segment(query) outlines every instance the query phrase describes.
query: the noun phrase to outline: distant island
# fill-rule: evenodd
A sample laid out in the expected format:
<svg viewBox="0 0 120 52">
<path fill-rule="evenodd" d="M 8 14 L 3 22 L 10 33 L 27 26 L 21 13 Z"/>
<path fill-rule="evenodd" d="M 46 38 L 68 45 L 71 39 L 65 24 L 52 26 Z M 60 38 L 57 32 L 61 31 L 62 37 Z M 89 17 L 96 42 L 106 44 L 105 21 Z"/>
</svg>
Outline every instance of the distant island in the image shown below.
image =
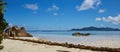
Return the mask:
<svg viewBox="0 0 120 52">
<path fill-rule="evenodd" d="M 83 27 L 85 28 L 77 29 L 72 29 L 69 31 L 120 31 L 120 29 L 116 28 L 104 27 L 99 27 L 101 28 L 95 27 Z"/>
</svg>

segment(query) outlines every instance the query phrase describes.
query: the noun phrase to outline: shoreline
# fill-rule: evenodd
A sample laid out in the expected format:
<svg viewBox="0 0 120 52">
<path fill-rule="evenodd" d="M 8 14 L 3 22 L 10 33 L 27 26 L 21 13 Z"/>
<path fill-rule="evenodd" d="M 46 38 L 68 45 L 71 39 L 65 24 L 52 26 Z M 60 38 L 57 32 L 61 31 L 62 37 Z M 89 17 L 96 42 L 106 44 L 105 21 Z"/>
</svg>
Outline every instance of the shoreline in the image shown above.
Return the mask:
<svg viewBox="0 0 120 52">
<path fill-rule="evenodd" d="M 35 39 L 35 36 L 33 39 L 29 38 L 31 39 L 27 38 L 9 38 L 7 39 L 18 40 L 30 42 L 44 44 L 49 45 L 60 46 L 70 48 L 75 48 L 88 50 L 97 51 L 102 51 L 115 52 L 120 52 L 120 48 L 112 48 L 106 47 L 102 47 L 88 46 L 82 45 L 78 44 L 78 45 L 66 43 L 61 43 L 53 42 L 41 39 Z"/>
<path fill-rule="evenodd" d="M 120 44 L 119 46 L 120 42 L 120 40 L 119 42 L 120 38 L 119 38 L 120 36 L 100 36 L 93 35 L 85 37 L 77 37 L 62 35 L 46 35 L 42 34 L 44 35 L 41 34 L 38 36 L 35 37 L 39 37 L 46 40 L 54 42 L 63 43 L 67 42 L 68 43 L 75 44 L 79 44 L 89 46 L 103 47 L 117 48 L 120 48 Z M 102 42 L 102 43 L 101 44 L 101 42 Z"/>
<path fill-rule="evenodd" d="M 1 51 L 0 49 L 0 52 L 95 52 L 90 50 L 81 49 L 73 48 L 69 48 L 61 46 L 57 46 L 44 44 L 31 42 L 26 41 L 14 40 L 8 39 L 4 39 L 2 45 L 4 45 L 4 47 Z M 96 52 L 97 52 L 99 51 L 94 51 Z"/>
</svg>

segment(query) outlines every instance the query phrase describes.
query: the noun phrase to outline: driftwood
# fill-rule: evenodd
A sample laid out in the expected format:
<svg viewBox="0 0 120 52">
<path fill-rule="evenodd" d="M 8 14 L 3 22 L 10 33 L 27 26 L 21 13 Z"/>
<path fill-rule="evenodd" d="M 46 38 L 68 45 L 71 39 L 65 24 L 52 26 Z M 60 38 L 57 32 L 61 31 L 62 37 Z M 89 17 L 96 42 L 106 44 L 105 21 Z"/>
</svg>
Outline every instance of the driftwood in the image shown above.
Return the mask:
<svg viewBox="0 0 120 52">
<path fill-rule="evenodd" d="M 114 48 L 104 47 L 100 47 L 88 46 L 77 44 L 79 45 L 65 43 L 60 43 L 48 41 L 42 40 L 33 40 L 27 39 L 13 38 L 9 38 L 7 39 L 18 40 L 24 41 L 37 43 L 50 45 L 61 46 L 69 48 L 74 48 L 83 49 L 95 51 L 99 51 L 112 52 L 120 52 L 120 48 Z"/>
</svg>

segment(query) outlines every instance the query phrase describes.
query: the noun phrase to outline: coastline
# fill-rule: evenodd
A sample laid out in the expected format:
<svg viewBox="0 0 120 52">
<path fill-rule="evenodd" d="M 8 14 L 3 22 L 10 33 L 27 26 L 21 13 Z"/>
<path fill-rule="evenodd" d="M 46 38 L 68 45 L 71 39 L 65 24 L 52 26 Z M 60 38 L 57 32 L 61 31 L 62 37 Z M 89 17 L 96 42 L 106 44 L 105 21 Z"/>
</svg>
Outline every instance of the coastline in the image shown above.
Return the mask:
<svg viewBox="0 0 120 52">
<path fill-rule="evenodd" d="M 4 45 L 4 49 L 0 50 L 0 52 L 95 52 L 90 50 L 78 49 L 77 48 L 67 48 L 67 47 L 62 47 L 62 46 L 53 46 L 53 45 L 46 45 L 46 44 L 41 44 L 41 43 L 39 44 L 38 43 L 28 42 L 29 41 L 11 40 L 11 39 L 4 39 L 2 45 Z M 29 39 L 34 39 L 34 40 L 38 38 L 29 38 Z M 25 39 L 26 37 L 24 38 Z M 28 38 L 27 38 L 28 39 Z"/>
<path fill-rule="evenodd" d="M 18 37 L 14 38 L 10 38 L 8 39 L 17 40 L 24 41 L 36 43 L 40 44 L 44 44 L 52 46 L 60 46 L 70 48 L 81 49 L 88 50 L 92 51 L 90 50 L 95 51 L 104 51 L 115 52 L 119 52 L 120 50 L 120 48 L 115 48 L 103 47 L 99 47 L 91 46 L 79 45 L 81 44 L 77 45 L 66 43 L 61 43 L 53 42 L 41 39 L 37 38 L 33 37 L 35 38 L 31 38 L 21 37 L 18 38 Z M 87 52 L 88 52 L 88 51 L 87 50 Z"/>
<path fill-rule="evenodd" d="M 102 47 L 116 48 L 120 48 L 120 44 L 119 46 L 120 42 L 120 40 L 119 42 L 120 38 L 111 37 L 107 36 L 107 38 L 105 37 L 99 37 L 101 36 L 95 37 L 91 36 L 87 37 L 74 37 L 70 36 L 69 38 L 68 35 L 65 39 L 65 37 L 54 37 L 56 38 L 52 37 L 54 38 L 47 36 L 50 38 L 44 38 L 50 41 L 61 43 L 63 43 L 67 42 L 73 44 L 79 44 L 89 46 Z M 119 37 L 119 36 L 118 35 L 118 37 Z"/>
</svg>

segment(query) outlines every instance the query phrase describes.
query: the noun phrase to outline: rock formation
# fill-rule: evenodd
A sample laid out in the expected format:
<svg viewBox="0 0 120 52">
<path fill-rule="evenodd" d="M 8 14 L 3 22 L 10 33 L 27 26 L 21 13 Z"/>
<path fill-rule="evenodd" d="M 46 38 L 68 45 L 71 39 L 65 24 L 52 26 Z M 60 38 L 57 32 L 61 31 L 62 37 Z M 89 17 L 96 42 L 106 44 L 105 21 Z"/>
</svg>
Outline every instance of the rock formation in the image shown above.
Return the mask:
<svg viewBox="0 0 120 52">
<path fill-rule="evenodd" d="M 85 34 L 77 32 L 76 32 L 71 35 L 73 36 L 89 36 L 91 34 L 89 33 L 85 33 Z"/>
<path fill-rule="evenodd" d="M 26 31 L 24 27 L 20 27 L 20 28 L 16 26 L 12 26 L 14 27 L 10 27 L 6 29 L 3 33 L 3 36 L 6 37 L 31 37 L 33 36 L 28 33 Z"/>
</svg>

